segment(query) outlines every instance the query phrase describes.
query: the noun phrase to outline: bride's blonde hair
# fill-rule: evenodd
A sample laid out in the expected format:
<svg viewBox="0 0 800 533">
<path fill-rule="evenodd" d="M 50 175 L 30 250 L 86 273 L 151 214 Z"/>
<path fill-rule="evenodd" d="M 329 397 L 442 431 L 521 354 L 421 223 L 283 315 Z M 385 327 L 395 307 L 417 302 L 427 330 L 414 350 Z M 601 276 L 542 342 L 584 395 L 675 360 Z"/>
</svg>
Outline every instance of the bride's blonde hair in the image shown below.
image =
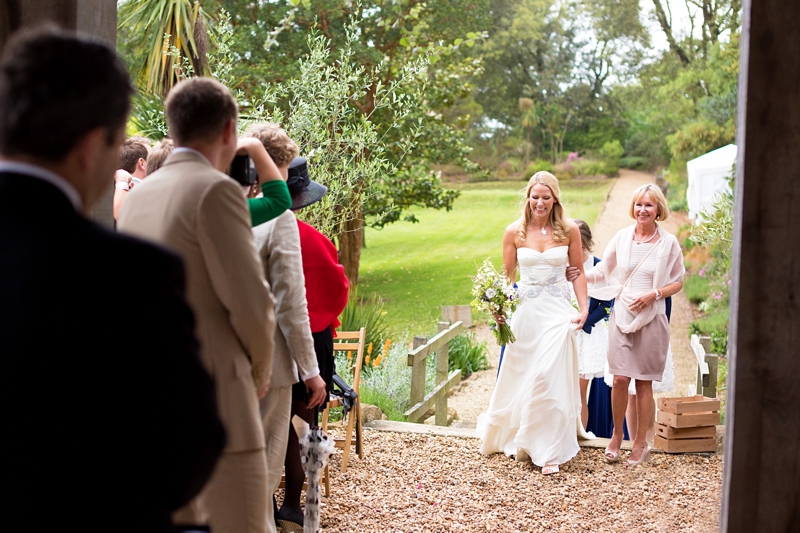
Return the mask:
<svg viewBox="0 0 800 533">
<path fill-rule="evenodd" d="M 568 239 L 572 231 L 569 225 L 562 205 L 560 199 L 560 189 L 558 183 L 558 179 L 550 173 L 545 171 L 541 171 L 536 173 L 531 177 L 525 190 L 525 195 L 522 201 L 519 236 L 519 240 L 525 241 L 527 233 L 527 228 L 532 218 L 532 212 L 529 199 L 531 189 L 537 184 L 543 185 L 549 188 L 554 198 L 554 204 L 549 216 L 548 222 L 552 229 L 553 233 L 553 238 L 555 242 L 562 242 Z"/>
</svg>

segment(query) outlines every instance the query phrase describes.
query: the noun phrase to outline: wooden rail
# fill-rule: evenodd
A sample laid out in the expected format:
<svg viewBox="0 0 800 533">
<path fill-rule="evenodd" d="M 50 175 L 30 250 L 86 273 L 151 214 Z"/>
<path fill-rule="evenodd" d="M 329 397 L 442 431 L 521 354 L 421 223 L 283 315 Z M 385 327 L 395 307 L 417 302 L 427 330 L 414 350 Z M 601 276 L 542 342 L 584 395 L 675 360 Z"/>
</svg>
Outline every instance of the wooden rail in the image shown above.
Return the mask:
<svg viewBox="0 0 800 533">
<path fill-rule="evenodd" d="M 412 367 L 411 396 L 411 408 L 403 414 L 411 422 L 422 422 L 431 408 L 434 407 L 436 425 L 447 426 L 447 397 L 450 390 L 460 382 L 461 374 L 460 368 L 449 373 L 449 354 L 448 347 L 451 340 L 465 329 L 462 322 L 459 321 L 452 325 L 448 322 L 438 322 L 439 333 L 429 340 L 422 337 L 415 337 L 413 347 L 408 356 L 408 365 Z M 425 396 L 426 361 L 428 356 L 436 353 L 436 387 Z"/>
</svg>

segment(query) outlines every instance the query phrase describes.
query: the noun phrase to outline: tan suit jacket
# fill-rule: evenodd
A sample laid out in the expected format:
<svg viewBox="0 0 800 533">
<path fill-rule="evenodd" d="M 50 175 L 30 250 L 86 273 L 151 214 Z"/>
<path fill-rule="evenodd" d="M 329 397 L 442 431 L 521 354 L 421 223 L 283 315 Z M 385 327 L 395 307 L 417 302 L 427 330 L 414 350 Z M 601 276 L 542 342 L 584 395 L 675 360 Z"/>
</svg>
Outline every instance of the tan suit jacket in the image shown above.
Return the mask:
<svg viewBox="0 0 800 533">
<path fill-rule="evenodd" d="M 270 284 L 276 299 L 276 315 L 278 326 L 275 337 L 275 353 L 273 361 L 271 387 L 287 387 L 301 379 L 305 380 L 319 374 L 308 314 L 299 234 L 296 219 L 293 213 L 288 210 L 276 218 L 253 228 L 256 245 L 265 269 L 265 277 Z"/>
<path fill-rule="evenodd" d="M 211 166 L 206 158 L 198 153 L 181 151 L 170 156 L 162 167 L 129 193 L 118 221 L 118 229 L 164 245 L 178 252 L 184 261 L 187 273 L 187 296 L 196 318 L 202 361 L 215 380 L 219 413 L 228 434 L 227 452 L 264 449 L 264 439 L 256 388 L 269 382 L 272 367 L 273 341 L 275 327 L 274 300 L 263 275 L 263 268 L 254 244 L 245 197 L 237 183 Z"/>
</svg>

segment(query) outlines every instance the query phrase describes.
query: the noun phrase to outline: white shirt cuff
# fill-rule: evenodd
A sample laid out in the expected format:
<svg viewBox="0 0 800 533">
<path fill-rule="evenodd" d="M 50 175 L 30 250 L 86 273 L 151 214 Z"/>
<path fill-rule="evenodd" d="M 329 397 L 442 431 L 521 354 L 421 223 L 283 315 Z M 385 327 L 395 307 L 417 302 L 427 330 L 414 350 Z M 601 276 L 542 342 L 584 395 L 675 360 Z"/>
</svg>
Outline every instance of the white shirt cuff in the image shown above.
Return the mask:
<svg viewBox="0 0 800 533">
<path fill-rule="evenodd" d="M 301 380 L 304 382 L 321 374 L 318 368 L 311 373 L 310 374 L 301 376 Z"/>
</svg>

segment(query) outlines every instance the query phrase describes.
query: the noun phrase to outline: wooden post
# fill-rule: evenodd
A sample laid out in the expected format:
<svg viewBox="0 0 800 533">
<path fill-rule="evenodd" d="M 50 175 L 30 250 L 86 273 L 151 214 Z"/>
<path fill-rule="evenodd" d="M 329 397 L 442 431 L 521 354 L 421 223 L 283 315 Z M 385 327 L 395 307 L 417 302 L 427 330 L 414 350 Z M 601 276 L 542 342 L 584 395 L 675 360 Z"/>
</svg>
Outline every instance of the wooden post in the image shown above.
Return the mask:
<svg viewBox="0 0 800 533">
<path fill-rule="evenodd" d="M 718 356 L 715 354 L 705 354 L 705 362 L 707 363 L 709 371 L 704 381 L 703 396 L 710 398 L 716 398 L 717 394 L 718 364 Z"/>
<path fill-rule="evenodd" d="M 738 96 L 739 100 L 731 286 L 729 338 L 729 373 L 726 408 L 724 474 L 720 528 L 725 533 L 799 532 L 800 528 L 800 399 L 798 346 L 800 342 L 800 248 L 795 244 L 800 241 L 800 162 L 797 151 L 800 128 L 800 99 L 796 97 L 800 80 L 800 3 L 781 0 L 743 0 Z"/>
<path fill-rule="evenodd" d="M 449 348 L 447 342 L 436 352 L 436 385 L 440 384 L 448 379 L 449 361 Z M 447 426 L 448 417 L 447 396 L 445 393 L 437 402 L 435 408 L 435 424 L 438 426 Z M 447 330 L 450 326 L 450 322 L 438 322 L 438 333 Z"/>
<path fill-rule="evenodd" d="M 423 400 L 425 396 L 425 385 L 426 363 L 425 359 L 420 360 L 415 362 L 412 368 L 412 372 L 410 398 L 410 405 L 415 405 Z M 413 348 L 417 348 L 425 344 L 427 341 L 427 337 L 415 337 L 413 340 Z"/>
</svg>

